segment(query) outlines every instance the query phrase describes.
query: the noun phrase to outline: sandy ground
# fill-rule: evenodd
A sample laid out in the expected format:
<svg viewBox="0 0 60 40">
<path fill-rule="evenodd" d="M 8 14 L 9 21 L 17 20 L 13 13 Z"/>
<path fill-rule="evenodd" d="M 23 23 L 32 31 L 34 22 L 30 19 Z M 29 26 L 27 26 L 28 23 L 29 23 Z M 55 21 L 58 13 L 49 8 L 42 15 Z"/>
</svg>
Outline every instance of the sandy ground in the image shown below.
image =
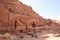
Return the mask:
<svg viewBox="0 0 60 40">
<path fill-rule="evenodd" d="M 31 37 L 26 37 L 23 39 L 20 40 L 60 40 L 60 37 L 56 37 L 52 36 L 55 34 L 48 34 L 46 35 L 41 35 L 41 36 L 37 38 Z M 50 37 L 47 37 L 48 36 Z"/>
<path fill-rule="evenodd" d="M 12 38 L 12 40 L 14 39 L 15 40 L 60 40 L 60 33 L 58 37 L 58 34 L 55 34 L 48 31 L 44 31 L 41 33 L 35 33 L 35 35 L 39 36 L 37 37 L 33 37 L 30 35 L 25 34 L 23 33 L 19 35 L 24 37 L 22 38 L 14 35 L 10 38 Z"/>
<path fill-rule="evenodd" d="M 44 40 L 60 40 L 60 37 L 53 37 L 51 38 L 47 38 Z"/>
<path fill-rule="evenodd" d="M 54 34 L 47 34 L 45 35 L 41 34 L 43 35 L 37 34 L 38 35 L 37 39 L 36 37 L 33 37 L 29 35 L 24 34 L 24 38 L 20 38 L 20 39 L 16 36 L 17 37 L 13 36 L 11 36 L 17 38 L 14 40 L 60 40 L 60 36 L 55 37 Z"/>
</svg>

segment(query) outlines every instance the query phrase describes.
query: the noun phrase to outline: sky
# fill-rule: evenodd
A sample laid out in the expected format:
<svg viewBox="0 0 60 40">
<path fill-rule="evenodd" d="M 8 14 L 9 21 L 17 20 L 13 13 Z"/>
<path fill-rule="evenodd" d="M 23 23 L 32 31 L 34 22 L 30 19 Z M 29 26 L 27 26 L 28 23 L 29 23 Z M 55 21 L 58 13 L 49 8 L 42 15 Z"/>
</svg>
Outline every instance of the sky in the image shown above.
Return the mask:
<svg viewBox="0 0 60 40">
<path fill-rule="evenodd" d="M 54 20 L 54 19 L 56 20 L 60 20 L 60 0 L 19 0 L 22 2 L 27 5 L 32 7 L 35 12 L 36 12 L 44 18 L 49 18 Z"/>
</svg>

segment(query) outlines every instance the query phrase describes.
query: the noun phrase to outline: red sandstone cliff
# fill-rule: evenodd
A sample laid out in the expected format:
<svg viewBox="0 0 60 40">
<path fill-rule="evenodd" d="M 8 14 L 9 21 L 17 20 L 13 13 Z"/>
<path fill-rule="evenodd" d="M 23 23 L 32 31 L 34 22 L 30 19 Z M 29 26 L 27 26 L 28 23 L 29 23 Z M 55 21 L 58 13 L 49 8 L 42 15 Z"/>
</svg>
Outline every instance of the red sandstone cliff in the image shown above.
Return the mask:
<svg viewBox="0 0 60 40">
<path fill-rule="evenodd" d="M 18 32 L 23 31 L 24 32 L 31 31 L 29 30 L 33 31 L 31 29 L 35 27 L 39 27 L 48 25 L 48 27 L 52 27 L 53 25 L 53 27 L 58 25 L 60 25 L 54 22 L 50 19 L 45 19 L 37 14 L 36 12 L 32 10 L 31 6 L 28 6 L 24 4 L 17 0 L 0 0 L 0 32 L 3 33 L 7 32 L 14 33 L 17 31 Z"/>
</svg>

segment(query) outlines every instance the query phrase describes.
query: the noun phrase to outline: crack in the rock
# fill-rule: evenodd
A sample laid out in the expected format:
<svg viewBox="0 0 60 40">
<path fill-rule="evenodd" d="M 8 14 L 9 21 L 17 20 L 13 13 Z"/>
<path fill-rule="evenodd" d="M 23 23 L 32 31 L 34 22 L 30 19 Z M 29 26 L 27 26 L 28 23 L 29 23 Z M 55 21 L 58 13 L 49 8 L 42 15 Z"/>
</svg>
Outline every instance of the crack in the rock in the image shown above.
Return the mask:
<svg viewBox="0 0 60 40">
<path fill-rule="evenodd" d="M 15 20 L 14 27 L 15 30 L 16 28 L 17 24 L 16 26 L 17 23 L 17 20 Z"/>
</svg>

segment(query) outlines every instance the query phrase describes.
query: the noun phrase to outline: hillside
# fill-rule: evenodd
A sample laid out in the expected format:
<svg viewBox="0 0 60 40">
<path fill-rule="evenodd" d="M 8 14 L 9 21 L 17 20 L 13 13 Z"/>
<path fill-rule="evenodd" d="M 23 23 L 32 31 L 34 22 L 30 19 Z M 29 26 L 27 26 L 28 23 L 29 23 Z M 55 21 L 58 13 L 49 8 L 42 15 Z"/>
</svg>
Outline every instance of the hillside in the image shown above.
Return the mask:
<svg viewBox="0 0 60 40">
<path fill-rule="evenodd" d="M 37 32 L 39 31 L 39 32 L 41 32 L 41 30 L 47 29 L 47 30 L 56 30 L 52 28 L 57 27 L 58 28 L 57 26 L 60 26 L 59 24 L 52 21 L 51 19 L 46 19 L 39 15 L 38 13 L 35 12 L 35 11 L 34 12 L 31 6 L 28 6 L 17 0 L 0 0 L 0 33 L 3 33 L 3 34 L 7 32 L 12 33 L 12 34 L 20 33 L 20 32 L 35 32 L 35 30 L 38 30 Z M 33 29 L 35 28 L 38 27 L 38 29 Z M 42 29 L 41 27 L 43 27 Z M 38 29 L 39 29 L 39 30 Z"/>
</svg>

